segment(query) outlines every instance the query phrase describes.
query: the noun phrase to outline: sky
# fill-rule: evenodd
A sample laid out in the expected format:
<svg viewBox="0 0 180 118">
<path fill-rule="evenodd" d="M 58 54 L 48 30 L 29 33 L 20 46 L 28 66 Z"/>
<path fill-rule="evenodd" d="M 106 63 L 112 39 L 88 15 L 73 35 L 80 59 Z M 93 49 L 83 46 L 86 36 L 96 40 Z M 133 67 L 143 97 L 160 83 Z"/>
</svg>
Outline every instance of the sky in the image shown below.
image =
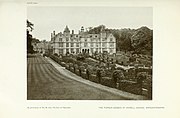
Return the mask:
<svg viewBox="0 0 180 118">
<path fill-rule="evenodd" d="M 107 29 L 108 28 L 115 29 L 128 28 L 135 29 L 139 28 L 143 26 L 146 26 L 151 29 L 153 28 L 153 8 L 151 7 L 89 7 L 67 6 L 55 6 L 57 7 L 51 6 L 41 6 L 43 7 L 35 6 L 29 6 L 27 9 L 27 19 L 34 24 L 34 29 L 32 32 L 33 37 L 37 38 L 40 40 L 45 40 L 49 41 L 50 40 L 50 36 L 53 31 L 57 32 L 55 33 L 63 32 L 67 24 L 71 32 L 73 29 L 76 34 L 80 30 L 81 26 L 84 26 L 84 28 L 91 27 L 95 27 L 101 25 L 105 25 Z"/>
</svg>

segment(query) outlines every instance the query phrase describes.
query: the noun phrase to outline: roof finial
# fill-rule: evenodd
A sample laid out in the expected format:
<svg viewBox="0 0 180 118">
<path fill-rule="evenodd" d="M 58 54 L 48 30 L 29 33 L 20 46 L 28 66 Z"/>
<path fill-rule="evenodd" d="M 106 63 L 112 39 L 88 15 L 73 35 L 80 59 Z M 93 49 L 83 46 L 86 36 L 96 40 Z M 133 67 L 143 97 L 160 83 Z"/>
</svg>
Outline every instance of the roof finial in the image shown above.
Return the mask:
<svg viewBox="0 0 180 118">
<path fill-rule="evenodd" d="M 64 32 L 70 32 L 70 31 L 67 25 L 66 26 L 64 30 Z"/>
</svg>

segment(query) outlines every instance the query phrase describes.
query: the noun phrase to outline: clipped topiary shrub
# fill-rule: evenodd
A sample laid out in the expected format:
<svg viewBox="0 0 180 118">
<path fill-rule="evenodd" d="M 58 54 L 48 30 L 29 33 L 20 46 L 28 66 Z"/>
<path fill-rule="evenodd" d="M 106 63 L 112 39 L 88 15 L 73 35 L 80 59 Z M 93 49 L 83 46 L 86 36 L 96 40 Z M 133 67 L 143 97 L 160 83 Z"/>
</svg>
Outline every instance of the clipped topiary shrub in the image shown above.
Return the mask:
<svg viewBox="0 0 180 118">
<path fill-rule="evenodd" d="M 81 77 L 85 79 L 87 79 L 87 77 L 86 72 L 82 71 L 84 72 L 81 72 Z"/>
<path fill-rule="evenodd" d="M 61 66 L 65 67 L 66 65 L 66 63 L 64 62 L 59 63 L 61 64 Z"/>
<path fill-rule="evenodd" d="M 58 57 L 58 54 L 56 53 L 53 54 Z"/>
<path fill-rule="evenodd" d="M 78 68 L 75 69 L 75 74 L 80 76 L 80 72 Z"/>
</svg>

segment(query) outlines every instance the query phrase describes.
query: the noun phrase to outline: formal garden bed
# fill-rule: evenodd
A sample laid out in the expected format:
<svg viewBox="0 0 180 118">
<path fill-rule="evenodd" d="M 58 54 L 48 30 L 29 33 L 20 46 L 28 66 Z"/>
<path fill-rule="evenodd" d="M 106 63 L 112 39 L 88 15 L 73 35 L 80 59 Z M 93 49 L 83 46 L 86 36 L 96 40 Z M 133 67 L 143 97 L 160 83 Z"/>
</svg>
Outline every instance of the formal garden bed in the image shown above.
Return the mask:
<svg viewBox="0 0 180 118">
<path fill-rule="evenodd" d="M 138 54 L 127 54 L 129 53 L 125 54 L 125 53 L 113 55 L 98 53 L 91 55 L 90 57 L 97 60 L 104 62 L 108 62 L 106 61 L 113 63 L 113 62 L 120 65 L 127 66 L 136 66 L 144 68 L 144 67 L 149 68 L 152 66 L 152 57 L 150 56 Z"/>
<path fill-rule="evenodd" d="M 115 63 L 113 62 L 108 62 L 108 63 L 102 60 L 100 61 L 93 60 L 89 58 L 80 57 L 80 58 L 76 56 L 63 56 L 59 57 L 56 55 L 51 55 L 50 58 L 57 62 L 59 64 L 64 67 L 68 70 L 83 78 L 91 81 L 97 83 L 110 87 L 118 89 L 124 91 L 136 94 L 145 96 L 149 99 L 152 99 L 152 69 L 135 69 L 135 68 L 127 70 L 123 70 L 122 68 L 116 68 Z"/>
</svg>

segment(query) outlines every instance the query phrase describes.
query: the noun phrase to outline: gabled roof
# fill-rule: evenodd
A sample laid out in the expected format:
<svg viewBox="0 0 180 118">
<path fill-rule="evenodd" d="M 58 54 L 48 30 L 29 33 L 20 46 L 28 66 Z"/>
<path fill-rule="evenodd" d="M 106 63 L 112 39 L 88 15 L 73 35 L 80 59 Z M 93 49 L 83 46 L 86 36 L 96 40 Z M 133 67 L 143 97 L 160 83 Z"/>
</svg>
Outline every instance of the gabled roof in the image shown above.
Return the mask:
<svg viewBox="0 0 180 118">
<path fill-rule="evenodd" d="M 66 26 L 64 30 L 64 32 L 70 32 L 70 31 L 67 25 Z"/>
<path fill-rule="evenodd" d="M 114 38 L 114 35 L 111 33 L 107 33 L 107 39 L 111 34 Z"/>
</svg>

